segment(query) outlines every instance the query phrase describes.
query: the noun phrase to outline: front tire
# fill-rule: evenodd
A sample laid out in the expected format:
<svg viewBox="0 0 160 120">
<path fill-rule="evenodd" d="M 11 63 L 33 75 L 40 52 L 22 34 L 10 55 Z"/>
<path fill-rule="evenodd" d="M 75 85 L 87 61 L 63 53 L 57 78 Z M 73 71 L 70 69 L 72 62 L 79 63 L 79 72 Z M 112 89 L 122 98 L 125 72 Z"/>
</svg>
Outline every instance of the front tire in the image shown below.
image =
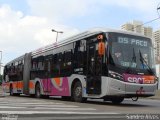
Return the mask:
<svg viewBox="0 0 160 120">
<path fill-rule="evenodd" d="M 77 81 L 74 85 L 72 91 L 72 97 L 73 101 L 78 102 L 84 102 L 88 99 L 87 98 L 83 98 L 82 95 L 82 86 L 80 81 Z"/>
</svg>

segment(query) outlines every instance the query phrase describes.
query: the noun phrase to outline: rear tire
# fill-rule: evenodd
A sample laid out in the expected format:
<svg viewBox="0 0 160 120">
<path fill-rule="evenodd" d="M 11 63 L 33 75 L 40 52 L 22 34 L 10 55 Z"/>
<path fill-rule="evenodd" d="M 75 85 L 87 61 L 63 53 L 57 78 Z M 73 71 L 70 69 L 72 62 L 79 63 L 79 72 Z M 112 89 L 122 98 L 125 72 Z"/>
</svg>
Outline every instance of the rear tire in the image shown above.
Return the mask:
<svg viewBox="0 0 160 120">
<path fill-rule="evenodd" d="M 40 83 L 36 84 L 35 95 L 36 98 L 41 98 L 41 93 L 40 84 L 38 84 Z"/>
<path fill-rule="evenodd" d="M 12 84 L 10 87 L 10 96 L 13 96 L 14 95 L 13 90 Z"/>
<path fill-rule="evenodd" d="M 30 94 L 30 97 L 33 98 L 35 97 L 35 94 Z"/>
<path fill-rule="evenodd" d="M 115 97 L 111 99 L 112 103 L 115 104 L 119 104 L 123 102 L 124 98 L 122 97 Z"/>
<path fill-rule="evenodd" d="M 20 93 L 13 93 L 13 88 L 11 84 L 10 89 L 10 96 L 20 96 Z"/>
<path fill-rule="evenodd" d="M 87 98 L 83 98 L 82 95 L 82 86 L 80 81 L 77 81 L 74 85 L 72 91 L 72 97 L 73 101 L 78 102 L 84 102 L 88 99 Z"/>
<path fill-rule="evenodd" d="M 71 97 L 69 96 L 62 96 L 62 100 L 65 101 L 70 101 L 71 99 Z"/>
<path fill-rule="evenodd" d="M 49 99 L 49 95 L 42 95 L 40 96 L 44 99 Z"/>
</svg>

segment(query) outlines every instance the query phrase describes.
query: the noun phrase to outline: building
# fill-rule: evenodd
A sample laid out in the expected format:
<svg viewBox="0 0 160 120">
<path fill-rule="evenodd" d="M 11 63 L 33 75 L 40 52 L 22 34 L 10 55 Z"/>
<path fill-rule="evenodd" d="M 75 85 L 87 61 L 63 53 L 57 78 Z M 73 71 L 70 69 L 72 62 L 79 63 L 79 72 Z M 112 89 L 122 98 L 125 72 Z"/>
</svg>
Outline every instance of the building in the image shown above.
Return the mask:
<svg viewBox="0 0 160 120">
<path fill-rule="evenodd" d="M 159 63 L 160 63 L 160 30 L 158 30 L 154 32 L 153 35 L 154 39 L 155 53 L 156 62 Z"/>
<path fill-rule="evenodd" d="M 135 21 L 135 19 L 133 22 L 129 23 L 129 22 L 122 25 L 121 28 L 121 29 L 129 31 L 131 31 L 142 34 L 148 37 L 152 38 L 152 33 L 153 29 L 150 27 L 143 26 L 143 22 L 139 21 Z"/>
<path fill-rule="evenodd" d="M 152 38 L 153 31 L 152 33 L 153 29 L 150 27 L 143 27 L 142 30 L 143 35 L 147 36 L 148 37 Z"/>
<path fill-rule="evenodd" d="M 122 24 L 121 29 L 129 31 L 134 31 L 134 29 L 132 28 L 134 28 L 132 24 L 131 23 L 127 23 L 123 25 Z"/>
</svg>

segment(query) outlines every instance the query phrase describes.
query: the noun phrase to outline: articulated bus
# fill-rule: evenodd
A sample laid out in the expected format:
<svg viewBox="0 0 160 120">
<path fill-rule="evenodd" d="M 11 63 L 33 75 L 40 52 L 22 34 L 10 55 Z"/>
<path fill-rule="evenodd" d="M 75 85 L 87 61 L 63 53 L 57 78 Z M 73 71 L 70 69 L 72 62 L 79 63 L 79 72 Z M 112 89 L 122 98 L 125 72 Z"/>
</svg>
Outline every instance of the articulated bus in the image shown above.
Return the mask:
<svg viewBox="0 0 160 120">
<path fill-rule="evenodd" d="M 24 94 L 34 96 L 38 98 L 43 97 L 56 96 L 60 96 L 64 99 L 70 99 L 77 102 L 83 102 L 87 100 L 87 98 L 96 99 L 104 99 L 104 101 L 111 101 L 117 104 L 122 102 L 126 98 L 131 98 L 136 101 L 140 97 L 145 97 L 154 96 L 156 91 L 158 82 L 155 73 L 155 68 L 153 51 L 152 42 L 150 38 L 135 33 L 124 31 L 107 29 L 103 28 L 93 29 L 87 31 L 50 45 L 40 48 L 35 51 L 25 54 L 11 61 L 5 65 L 4 70 L 4 79 L 3 86 L 6 92 L 10 93 L 10 95 L 17 95 Z"/>
</svg>

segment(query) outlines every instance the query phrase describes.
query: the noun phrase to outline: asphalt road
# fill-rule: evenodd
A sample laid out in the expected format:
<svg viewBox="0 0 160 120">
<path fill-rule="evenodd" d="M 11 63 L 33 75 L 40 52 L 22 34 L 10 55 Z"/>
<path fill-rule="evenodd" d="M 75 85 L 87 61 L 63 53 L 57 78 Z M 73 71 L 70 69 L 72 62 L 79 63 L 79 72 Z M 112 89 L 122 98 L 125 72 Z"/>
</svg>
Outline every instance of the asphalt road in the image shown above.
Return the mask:
<svg viewBox="0 0 160 120">
<path fill-rule="evenodd" d="M 4 97 L 0 97 L 0 115 L 1 113 L 0 119 L 5 120 L 6 118 L 10 118 L 16 120 L 33 120 L 31 119 L 38 120 L 74 120 L 72 119 L 81 120 L 97 120 L 101 119 L 106 120 L 124 120 L 133 119 L 133 118 L 138 120 L 141 117 L 146 120 L 146 119 L 151 120 L 149 119 L 154 118 L 154 120 L 159 120 L 160 118 L 160 100 L 142 99 L 138 100 L 140 101 L 134 102 L 130 99 L 126 99 L 122 104 L 118 105 L 114 105 L 110 102 L 104 102 L 101 100 L 91 100 L 91 99 L 86 103 L 79 103 L 67 101 L 64 101 L 59 98 L 41 99 L 32 98 L 28 96 L 22 96 L 18 97 L 14 96 L 6 96 Z"/>
</svg>

